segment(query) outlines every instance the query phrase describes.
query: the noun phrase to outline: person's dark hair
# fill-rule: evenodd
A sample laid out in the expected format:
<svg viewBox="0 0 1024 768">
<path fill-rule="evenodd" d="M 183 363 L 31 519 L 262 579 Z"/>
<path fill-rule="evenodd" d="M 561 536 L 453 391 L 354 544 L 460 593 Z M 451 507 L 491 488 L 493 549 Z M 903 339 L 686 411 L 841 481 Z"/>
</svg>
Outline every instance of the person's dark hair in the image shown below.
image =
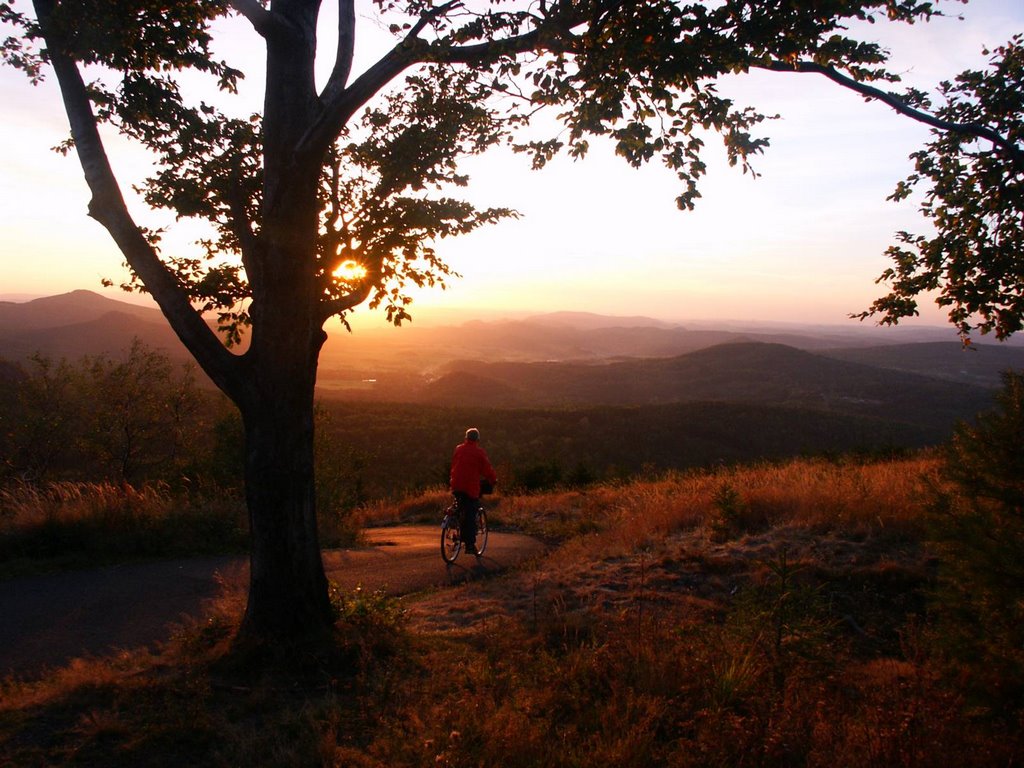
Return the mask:
<svg viewBox="0 0 1024 768">
<path fill-rule="evenodd" d="M 465 439 L 472 441 L 478 441 L 480 438 L 479 430 L 476 428 L 468 428 L 465 434 Z"/>
</svg>

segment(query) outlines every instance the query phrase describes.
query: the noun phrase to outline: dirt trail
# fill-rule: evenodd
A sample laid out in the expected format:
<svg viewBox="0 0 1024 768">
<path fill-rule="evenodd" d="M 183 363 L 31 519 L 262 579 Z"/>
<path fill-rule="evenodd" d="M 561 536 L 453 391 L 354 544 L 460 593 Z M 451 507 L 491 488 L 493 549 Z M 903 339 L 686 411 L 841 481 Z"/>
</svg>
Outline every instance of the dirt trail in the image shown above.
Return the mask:
<svg viewBox="0 0 1024 768">
<path fill-rule="evenodd" d="M 114 566 L 93 570 L 0 581 L 0 676 L 12 675 L 25 679 L 34 678 L 46 669 L 62 666 L 77 657 L 106 655 L 120 649 L 151 646 L 167 639 L 177 622 L 202 615 L 205 603 L 227 589 L 244 591 L 249 566 L 243 557 L 209 557 Z M 382 589 L 397 596 L 498 572 L 540 552 L 543 546 L 533 538 L 518 534 L 491 532 L 486 555 L 478 560 L 463 555 L 453 566 L 446 566 L 440 558 L 438 527 L 406 526 L 367 530 L 368 547 L 364 549 L 324 551 L 324 563 L 329 577 L 343 588 Z"/>
</svg>

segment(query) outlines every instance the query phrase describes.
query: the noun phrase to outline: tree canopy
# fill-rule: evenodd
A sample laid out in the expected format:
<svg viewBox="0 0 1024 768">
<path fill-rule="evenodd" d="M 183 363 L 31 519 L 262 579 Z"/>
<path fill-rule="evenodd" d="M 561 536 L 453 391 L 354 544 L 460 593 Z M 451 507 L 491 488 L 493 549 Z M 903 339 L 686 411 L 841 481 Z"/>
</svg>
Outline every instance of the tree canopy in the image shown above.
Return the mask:
<svg viewBox="0 0 1024 768">
<path fill-rule="evenodd" d="M 617 153 L 634 166 L 658 159 L 680 177 L 679 207 L 693 208 L 705 168 L 699 127 L 720 132 L 731 163 L 744 165 L 768 143 L 754 132 L 765 116 L 717 94 L 714 82 L 723 75 L 759 68 L 781 71 L 818 71 L 850 87 L 899 80 L 884 69 L 886 52 L 846 33 L 851 20 L 920 21 L 938 12 L 931 2 L 719 3 L 588 1 L 461 3 L 373 1 L 376 10 L 388 20 L 397 45 L 359 77 L 352 77 L 357 25 L 354 2 L 339 2 L 338 41 L 331 77 L 317 93 L 311 71 L 298 72 L 313 118 L 285 153 L 321 166 L 317 263 L 320 315 L 340 315 L 368 299 L 397 323 L 409 317 L 403 285 L 442 282 L 450 273 L 433 248 L 436 241 L 515 214 L 506 208 L 481 211 L 448 195 L 468 182 L 457 168 L 460 158 L 508 140 L 540 166 L 560 150 L 582 157 L 595 136 L 610 137 Z M 214 226 L 201 254 L 165 254 L 158 260 L 200 310 L 217 310 L 232 342 L 250 319 L 246 303 L 259 282 L 264 176 L 276 164 L 265 145 L 275 107 L 288 109 L 284 98 L 267 100 L 264 114 L 230 115 L 227 96 L 212 103 L 191 100 L 178 75 L 190 69 L 211 79 L 227 95 L 245 75 L 215 54 L 214 24 L 225 14 L 243 14 L 269 45 L 293 46 L 298 24 L 315 25 L 320 2 L 261 5 L 252 0 L 158 3 L 139 1 L 73 3 L 39 0 L 34 18 L 11 4 L 0 4 L 0 17 L 24 31 L 4 44 L 5 59 L 40 78 L 47 62 L 78 62 L 97 76 L 82 88 L 98 123 L 108 123 L 154 151 L 158 168 L 142 189 L 146 203 Z M 1020 325 L 1020 276 L 1002 285 L 999 299 L 960 277 L 975 259 L 984 274 L 1013 268 L 1007 262 L 1020 244 L 1020 227 L 1007 233 L 1020 209 L 1019 184 L 1001 183 L 1020 163 L 1020 38 L 995 51 L 992 71 L 968 73 L 939 89 L 945 104 L 933 113 L 947 124 L 978 126 L 1005 141 L 1003 148 L 979 145 L 977 132 L 941 130 L 935 142 L 917 154 L 918 172 L 897 190 L 896 198 L 929 179 L 933 185 L 923 213 L 934 220 L 948 220 L 937 209 L 944 187 L 982 185 L 969 197 L 1001 212 L 1002 224 L 977 226 L 972 240 L 901 234 L 891 253 L 897 265 L 882 277 L 894 290 L 870 309 L 890 323 L 915 311 L 917 294 L 945 285 L 940 301 L 952 303 L 951 318 L 966 332 L 975 313 L 982 315 L 981 329 L 1005 335 Z M 544 108 L 558 113 L 558 134 L 540 138 L 517 131 Z M 925 94 L 909 93 L 890 103 L 907 109 L 932 107 Z M 128 259 L 133 284 L 146 283 L 138 256 Z M 141 229 L 154 253 L 161 232 Z"/>
</svg>

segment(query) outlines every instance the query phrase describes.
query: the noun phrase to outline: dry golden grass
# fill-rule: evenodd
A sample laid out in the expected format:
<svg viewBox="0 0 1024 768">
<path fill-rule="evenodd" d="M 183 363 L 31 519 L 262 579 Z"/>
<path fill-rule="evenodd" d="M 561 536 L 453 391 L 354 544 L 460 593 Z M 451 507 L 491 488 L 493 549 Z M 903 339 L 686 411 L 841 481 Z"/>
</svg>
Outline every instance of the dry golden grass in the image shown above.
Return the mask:
<svg viewBox="0 0 1024 768">
<path fill-rule="evenodd" d="M 162 485 L 149 485 L 137 488 L 128 484 L 73 482 L 52 482 L 41 485 L 19 482 L 0 489 L 0 523 L 7 529 L 24 529 L 44 524 L 73 523 L 89 520 L 100 520 L 113 526 L 124 521 L 143 517 L 152 518 L 165 517 L 173 508 L 175 501 Z"/>
<path fill-rule="evenodd" d="M 821 574 L 850 572 L 890 581 L 922 579 L 930 555 L 920 546 L 927 485 L 937 465 L 929 458 L 865 465 L 807 461 L 672 476 L 656 481 L 502 499 L 497 508 L 501 519 L 561 543 L 534 571 L 509 577 L 516 584 L 473 585 L 462 588 L 478 594 L 473 613 L 479 618 L 496 609 L 490 620 L 536 613 L 538 604 L 588 606 L 610 611 L 631 603 L 641 589 L 649 589 L 664 601 L 705 607 L 728 598 L 739 583 L 763 578 L 772 563 L 784 556 L 791 565 Z M 412 608 L 413 614 L 436 627 L 466 626 L 464 605 L 452 621 L 445 622 L 446 593 Z M 735 488 L 740 508 L 729 536 L 721 533 L 719 499 L 722 487 Z"/>
<path fill-rule="evenodd" d="M 720 480 L 737 488 L 750 507 L 762 513 L 770 525 L 791 524 L 827 530 L 841 529 L 851 533 L 867 535 L 889 528 L 919 530 L 927 480 L 937 469 L 937 461 L 928 457 L 867 464 L 846 463 L 840 464 L 822 460 L 797 461 L 783 465 L 737 470 L 728 473 Z"/>
<path fill-rule="evenodd" d="M 365 526 L 374 525 L 382 525 L 399 522 L 440 522 L 442 511 L 453 501 L 449 492 L 440 487 L 425 490 L 402 499 L 397 502 L 381 500 L 365 504 L 354 511 L 353 518 L 359 523 Z"/>
<path fill-rule="evenodd" d="M 219 551 L 240 550 L 246 543 L 246 515 L 240 499 L 215 492 L 199 494 L 173 493 L 165 484 L 153 484 L 136 487 L 126 483 L 55 482 L 39 485 L 19 481 L 0 488 L 0 576 L 11 576 L 34 571 L 80 567 L 142 557 L 182 555 Z"/>
<path fill-rule="evenodd" d="M 671 475 L 661 480 L 620 485 L 603 485 L 584 490 L 503 499 L 498 510 L 501 519 L 540 535 L 557 540 L 593 534 L 574 544 L 595 550 L 627 552 L 656 545 L 671 533 L 697 529 L 734 535 L 787 526 L 823 533 L 841 531 L 845 536 L 920 535 L 927 487 L 938 466 L 934 459 L 924 457 L 869 464 L 837 463 L 819 459 Z M 734 496 L 731 504 L 722 503 L 723 488 Z"/>
<path fill-rule="evenodd" d="M 535 568 L 494 582 L 472 583 L 416 601 L 407 608 L 410 627 L 418 636 L 435 638 L 429 668 L 457 667 L 456 677 L 431 675 L 396 702 L 395 727 L 378 729 L 361 765 L 531 766 L 666 765 L 861 765 L 996 764 L 1021 752 L 999 723 L 973 717 L 922 627 L 932 557 L 921 541 L 927 487 L 938 468 L 931 458 L 864 465 L 810 461 L 674 476 L 658 481 L 501 500 L 501 517 L 564 542 Z M 723 488 L 733 489 L 731 527 L 721 525 Z M 473 682 L 460 680 L 469 653 Z M 432 719 L 416 715 L 429 707 Z"/>
<path fill-rule="evenodd" d="M 299 686 L 270 675 L 243 682 L 225 671 L 224 649 L 241 604 L 227 601 L 206 621 L 187 626 L 160 658 L 92 672 L 85 665 L 36 684 L 8 685 L 0 712 L 0 758 L 46 766 L 88 762 L 109 765 L 401 766 L 594 768 L 614 766 L 849 766 L 1010 765 L 1024 759 L 1019 708 L 997 716 L 959 688 L 967 669 L 950 667 L 928 624 L 927 602 L 932 557 L 921 537 L 925 487 L 937 466 L 926 458 L 865 465 L 810 461 L 673 476 L 662 480 L 491 501 L 494 517 L 542 534 L 553 544 L 548 555 L 528 569 L 399 601 L 355 594 L 340 596 L 339 653 Z M 372 513 L 373 518 L 435 517 L 446 498 L 439 490 Z"/>
</svg>

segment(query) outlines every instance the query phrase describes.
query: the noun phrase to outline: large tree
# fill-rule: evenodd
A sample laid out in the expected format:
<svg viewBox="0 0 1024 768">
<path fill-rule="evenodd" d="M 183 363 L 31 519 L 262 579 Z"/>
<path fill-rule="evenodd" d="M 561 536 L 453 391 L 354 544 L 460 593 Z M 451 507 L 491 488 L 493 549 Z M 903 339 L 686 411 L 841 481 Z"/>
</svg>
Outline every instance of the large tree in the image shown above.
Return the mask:
<svg viewBox="0 0 1024 768">
<path fill-rule="evenodd" d="M 5 59 L 36 79 L 52 69 L 60 86 L 72 132 L 64 149 L 78 153 L 92 196 L 89 214 L 106 227 L 126 258 L 132 281 L 149 292 L 204 371 L 238 405 L 245 427 L 247 496 L 252 531 L 251 584 L 241 635 L 256 639 L 306 635 L 329 624 L 330 612 L 317 535 L 313 485 L 313 392 L 325 321 L 368 301 L 397 323 L 408 317 L 405 286 L 437 283 L 450 273 L 433 248 L 438 240 L 515 214 L 505 209 L 480 210 L 450 195 L 468 180 L 458 173 L 458 159 L 508 140 L 540 166 L 558 152 L 584 156 L 592 137 L 609 138 L 617 153 L 634 166 L 658 159 L 681 179 L 679 207 L 692 208 L 704 169 L 702 135 L 720 133 L 730 162 L 744 166 L 768 142 L 751 134 L 764 117 L 717 94 L 715 82 L 723 76 L 761 68 L 786 72 L 818 72 L 874 97 L 896 78 L 885 70 L 885 51 L 848 33 L 851 22 L 928 20 L 934 4 L 915 0 L 722 0 L 707 2 L 667 0 L 371 0 L 364 7 L 388 22 L 394 44 L 362 73 L 352 72 L 357 30 L 356 0 L 337 0 L 337 26 L 332 68 L 320 86 L 315 76 L 321 0 L 74 0 L 32 0 L 32 9 L 0 2 L 0 18 L 21 30 L 4 45 Z M 211 233 L 199 255 L 163 253 L 159 230 L 143 227 L 131 217 L 102 143 L 107 125 L 152 151 L 156 169 L 140 190 L 148 205 L 208 223 Z M 261 114 L 228 115 L 227 106 L 242 74 L 215 55 L 214 33 L 228 16 L 243 17 L 266 51 L 265 98 Z M 555 136 L 524 132 L 537 112 L 554 111 Z M 204 75 L 223 92 L 203 102 L 191 89 Z M 918 119 L 930 118 L 919 103 L 890 98 L 892 106 Z M 221 337 L 203 319 L 210 311 L 219 312 Z M 244 353 L 222 342 L 238 341 L 248 331 Z M 945 125 L 975 137 L 978 126 Z"/>
</svg>

